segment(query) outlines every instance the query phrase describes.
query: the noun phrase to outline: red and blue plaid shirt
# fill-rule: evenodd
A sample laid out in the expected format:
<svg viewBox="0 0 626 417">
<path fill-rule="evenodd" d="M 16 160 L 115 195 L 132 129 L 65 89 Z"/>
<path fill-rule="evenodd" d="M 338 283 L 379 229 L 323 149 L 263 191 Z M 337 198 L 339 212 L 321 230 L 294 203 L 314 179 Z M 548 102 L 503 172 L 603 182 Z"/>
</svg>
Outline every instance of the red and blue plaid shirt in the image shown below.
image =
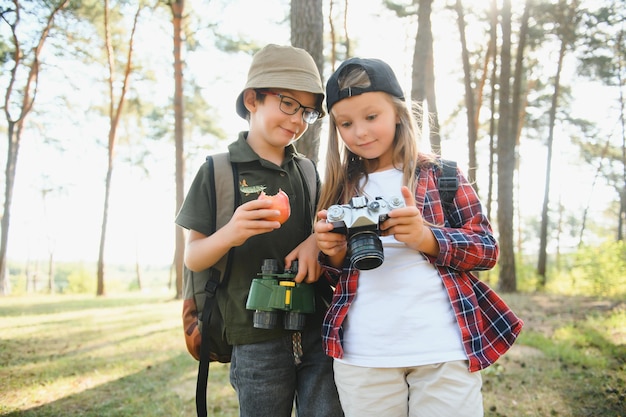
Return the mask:
<svg viewBox="0 0 626 417">
<path fill-rule="evenodd" d="M 427 257 L 438 271 L 446 289 L 461 332 L 463 345 L 469 359 L 469 370 L 473 372 L 483 369 L 492 364 L 512 346 L 524 324 L 491 288 L 472 274 L 471 270 L 488 270 L 496 265 L 499 250 L 490 225 L 475 191 L 462 174 L 457 170 L 459 187 L 454 199 L 454 205 L 449 212 L 450 220 L 445 217 L 437 184 L 441 169 L 432 166 L 420 168 L 415 195 L 416 203 L 427 223 L 445 226 L 432 228 L 441 250 L 437 257 Z M 357 291 L 359 271 L 347 265 L 342 269 L 332 268 L 326 261 L 322 253 L 320 257 L 326 278 L 336 287 L 331 304 L 325 316 L 322 333 L 325 353 L 334 358 L 343 358 L 342 337 L 342 325 Z M 460 227 L 450 227 L 450 224 L 460 224 Z"/>
</svg>

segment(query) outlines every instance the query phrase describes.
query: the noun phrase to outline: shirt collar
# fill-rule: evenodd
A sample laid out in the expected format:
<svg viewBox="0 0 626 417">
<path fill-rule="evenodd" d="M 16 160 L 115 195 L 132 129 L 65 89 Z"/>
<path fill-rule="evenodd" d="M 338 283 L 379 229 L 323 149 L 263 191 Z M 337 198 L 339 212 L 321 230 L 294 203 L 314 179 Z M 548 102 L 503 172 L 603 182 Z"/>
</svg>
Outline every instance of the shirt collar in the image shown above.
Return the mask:
<svg viewBox="0 0 626 417">
<path fill-rule="evenodd" d="M 261 159 L 257 153 L 249 146 L 247 139 L 248 131 L 243 131 L 239 133 L 237 140 L 229 145 L 228 148 L 230 155 L 231 162 L 242 163 L 254 161 L 258 161 Z M 285 154 L 283 164 L 286 163 L 291 162 L 297 153 L 297 151 L 293 143 L 285 147 Z"/>
</svg>

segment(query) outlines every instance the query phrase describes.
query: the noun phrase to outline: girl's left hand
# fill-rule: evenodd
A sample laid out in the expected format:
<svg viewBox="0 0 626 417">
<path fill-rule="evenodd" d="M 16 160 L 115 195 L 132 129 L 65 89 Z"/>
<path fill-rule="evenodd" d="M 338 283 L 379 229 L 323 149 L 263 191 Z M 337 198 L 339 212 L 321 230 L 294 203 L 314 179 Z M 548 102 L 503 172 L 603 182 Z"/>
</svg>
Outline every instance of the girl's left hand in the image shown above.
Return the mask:
<svg viewBox="0 0 626 417">
<path fill-rule="evenodd" d="M 394 209 L 389 214 L 389 219 L 384 222 L 381 226 L 382 236 L 394 235 L 395 239 L 406 244 L 410 248 L 429 254 L 434 255 L 438 254 L 439 248 L 429 227 L 425 225 L 422 215 L 416 205 L 414 197 L 408 187 L 402 186 L 401 192 L 405 202 L 405 207 Z"/>
</svg>

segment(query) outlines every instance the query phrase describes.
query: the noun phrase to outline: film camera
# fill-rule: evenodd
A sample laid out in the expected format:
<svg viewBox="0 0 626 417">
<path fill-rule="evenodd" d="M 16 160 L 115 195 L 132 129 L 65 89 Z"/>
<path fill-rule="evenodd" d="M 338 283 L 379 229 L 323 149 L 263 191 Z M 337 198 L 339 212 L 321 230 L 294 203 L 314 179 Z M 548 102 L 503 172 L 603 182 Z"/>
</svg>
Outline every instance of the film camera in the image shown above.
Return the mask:
<svg viewBox="0 0 626 417">
<path fill-rule="evenodd" d="M 370 270 L 379 267 L 384 260 L 382 243 L 379 237 L 380 233 L 380 226 L 388 217 L 388 213 L 393 209 L 405 206 L 403 198 L 396 196 L 386 199 L 382 197 L 377 197 L 370 202 L 365 196 L 357 196 L 352 198 L 349 204 L 341 205 L 334 205 L 328 208 L 327 221 L 335 226 L 333 232 L 345 234 L 348 240 L 348 255 L 351 265 L 360 270 Z"/>
<path fill-rule="evenodd" d="M 284 320 L 283 325 L 286 330 L 302 330 L 305 323 L 305 314 L 315 312 L 315 296 L 313 286 L 303 283 L 295 283 L 294 279 L 297 273 L 298 267 L 297 261 L 292 261 L 292 268 L 286 270 L 282 273 L 278 273 L 278 261 L 274 259 L 265 259 L 261 268 L 260 277 L 253 279 L 245 308 L 255 310 L 253 320 L 255 328 L 272 329 L 276 326 L 279 314 L 284 312 Z"/>
</svg>

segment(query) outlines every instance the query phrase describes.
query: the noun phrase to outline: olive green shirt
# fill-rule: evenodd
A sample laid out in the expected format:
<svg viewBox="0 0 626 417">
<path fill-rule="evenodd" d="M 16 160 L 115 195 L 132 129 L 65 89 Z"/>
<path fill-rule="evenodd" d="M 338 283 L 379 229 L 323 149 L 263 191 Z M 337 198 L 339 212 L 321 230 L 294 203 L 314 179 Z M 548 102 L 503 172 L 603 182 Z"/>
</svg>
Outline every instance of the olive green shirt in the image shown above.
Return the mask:
<svg viewBox="0 0 626 417">
<path fill-rule="evenodd" d="M 252 280 L 258 277 L 264 259 L 278 259 L 280 273 L 284 270 L 284 257 L 309 236 L 312 230 L 312 224 L 315 213 L 311 213 L 308 193 L 294 158 L 297 149 L 292 145 L 285 147 L 285 156 L 281 166 L 260 158 L 246 142 L 247 132 L 241 132 L 237 141 L 229 145 L 228 149 L 232 163 L 237 163 L 239 189 L 234 192 L 239 193 L 241 204 L 258 198 L 261 190 L 272 196 L 282 189 L 289 197 L 291 216 L 279 229 L 249 238 L 244 244 L 234 249 L 231 273 L 225 288 L 221 287 L 217 292 L 218 305 L 224 319 L 227 341 L 233 345 L 259 342 L 279 337 L 285 334 L 280 320 L 275 329 L 257 329 L 253 327 L 253 311 L 246 310 L 246 302 Z M 205 163 L 200 168 L 188 192 L 182 207 L 176 219 L 177 225 L 209 235 L 211 231 L 210 194 L 208 186 L 213 182 Z M 320 299 L 316 299 L 316 314 L 307 315 L 306 326 L 320 327 L 325 307 Z M 316 181 L 319 191 L 319 177 L 316 172 Z"/>
</svg>

